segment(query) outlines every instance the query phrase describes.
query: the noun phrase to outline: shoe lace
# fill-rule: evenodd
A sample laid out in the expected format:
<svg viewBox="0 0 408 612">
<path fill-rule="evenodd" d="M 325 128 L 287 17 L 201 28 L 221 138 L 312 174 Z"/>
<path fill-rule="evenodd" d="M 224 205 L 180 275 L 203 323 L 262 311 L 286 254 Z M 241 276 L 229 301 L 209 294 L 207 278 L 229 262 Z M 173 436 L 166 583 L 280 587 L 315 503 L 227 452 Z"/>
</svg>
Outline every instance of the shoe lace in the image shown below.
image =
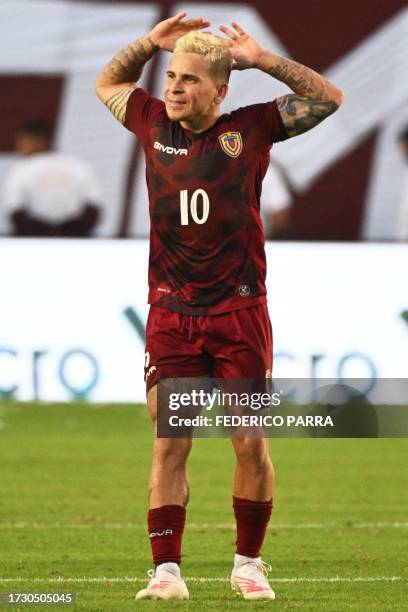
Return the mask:
<svg viewBox="0 0 408 612">
<path fill-rule="evenodd" d="M 272 571 L 272 566 L 268 563 L 262 560 L 261 559 L 258 565 L 259 571 L 261 571 L 266 577 L 268 573 Z"/>
<path fill-rule="evenodd" d="M 155 577 L 155 570 L 153 569 L 149 569 L 147 572 L 147 576 L 149 579 L 149 584 Z"/>
<path fill-rule="evenodd" d="M 269 564 L 261 560 L 257 561 L 252 561 L 242 564 L 253 574 L 254 578 L 258 577 L 260 573 L 266 580 L 268 573 L 272 571 L 272 566 Z"/>
</svg>

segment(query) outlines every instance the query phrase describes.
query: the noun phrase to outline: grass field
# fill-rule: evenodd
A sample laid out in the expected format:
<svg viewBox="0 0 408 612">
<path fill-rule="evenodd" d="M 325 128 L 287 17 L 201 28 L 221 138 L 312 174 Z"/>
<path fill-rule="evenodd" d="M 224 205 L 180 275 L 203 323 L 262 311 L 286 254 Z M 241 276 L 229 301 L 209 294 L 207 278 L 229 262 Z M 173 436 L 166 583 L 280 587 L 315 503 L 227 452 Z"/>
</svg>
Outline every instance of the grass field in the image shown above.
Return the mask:
<svg viewBox="0 0 408 612">
<path fill-rule="evenodd" d="M 234 548 L 230 486 L 233 459 L 229 441 L 217 439 L 196 440 L 190 462 L 191 494 L 185 538 L 183 570 L 190 592 L 190 602 L 134 602 L 134 595 L 151 565 L 149 545 L 145 529 L 146 485 L 151 443 L 151 427 L 143 407 L 126 406 L 42 405 L 3 404 L 0 409 L 0 591 L 39 592 L 76 591 L 75 610 L 90 611 L 167 610 L 237 610 L 272 607 L 276 610 L 338 611 L 343 610 L 408 610 L 408 498 L 407 475 L 408 440 L 398 439 L 363 440 L 271 439 L 271 449 L 278 476 L 274 514 L 262 557 L 274 566 L 271 582 L 278 596 L 275 602 L 254 603 L 237 600 L 230 590 L 228 580 Z"/>
</svg>

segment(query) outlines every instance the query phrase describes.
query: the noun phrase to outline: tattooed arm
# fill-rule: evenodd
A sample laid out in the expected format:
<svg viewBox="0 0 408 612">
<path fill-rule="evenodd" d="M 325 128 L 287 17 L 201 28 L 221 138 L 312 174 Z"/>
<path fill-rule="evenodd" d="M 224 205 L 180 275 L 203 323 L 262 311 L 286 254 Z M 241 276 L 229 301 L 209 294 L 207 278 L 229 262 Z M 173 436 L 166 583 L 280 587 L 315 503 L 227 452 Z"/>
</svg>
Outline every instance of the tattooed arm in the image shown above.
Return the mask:
<svg viewBox="0 0 408 612">
<path fill-rule="evenodd" d="M 96 92 L 101 101 L 104 103 L 113 115 L 120 123 L 124 124 L 128 99 L 137 86 L 137 82 L 141 76 L 145 63 L 159 50 L 159 46 L 154 42 L 150 36 L 138 40 L 131 44 L 115 56 L 107 65 L 104 70 L 98 78 L 96 84 Z"/>
<path fill-rule="evenodd" d="M 172 51 L 178 38 L 190 31 L 204 28 L 211 24 L 200 18 L 183 20 L 187 13 L 183 12 L 173 17 L 163 21 L 156 25 L 148 35 L 137 40 L 129 45 L 112 59 L 98 77 L 96 83 L 96 92 L 98 96 L 119 122 L 123 124 L 125 120 L 127 103 L 130 96 L 137 87 L 137 82 L 140 78 L 145 64 L 160 49 Z"/>
<path fill-rule="evenodd" d="M 288 85 L 294 93 L 279 97 L 277 101 L 280 114 L 289 136 L 292 137 L 303 133 L 314 127 L 338 109 L 343 101 L 343 93 L 336 87 L 322 76 L 311 69 L 292 60 L 286 59 L 269 52 L 236 23 L 232 22 L 232 29 L 221 26 L 221 31 L 228 36 L 227 43 L 231 48 L 234 61 L 233 68 L 240 70 L 256 67 Z"/>
<path fill-rule="evenodd" d="M 259 61 L 258 67 L 272 76 L 283 82 L 291 88 L 294 93 L 282 96 L 277 99 L 278 108 L 289 137 L 297 136 L 313 128 L 337 110 L 343 102 L 343 93 L 327 80 L 313 70 L 294 61 L 283 58 L 270 53 L 266 52 Z"/>
</svg>

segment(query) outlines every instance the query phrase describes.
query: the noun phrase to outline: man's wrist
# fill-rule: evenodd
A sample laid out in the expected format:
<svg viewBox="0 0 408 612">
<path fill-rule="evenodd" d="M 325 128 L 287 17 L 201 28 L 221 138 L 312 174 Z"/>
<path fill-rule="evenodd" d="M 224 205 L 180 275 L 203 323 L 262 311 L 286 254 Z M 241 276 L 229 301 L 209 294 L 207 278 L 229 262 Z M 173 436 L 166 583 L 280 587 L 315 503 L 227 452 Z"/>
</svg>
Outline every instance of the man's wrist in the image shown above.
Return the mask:
<svg viewBox="0 0 408 612">
<path fill-rule="evenodd" d="M 151 48 L 152 52 L 156 52 L 160 50 L 162 48 L 160 43 L 160 39 L 152 32 L 151 32 L 143 39 L 143 43 L 147 44 L 146 45 L 146 48 Z"/>
<path fill-rule="evenodd" d="M 140 38 L 129 44 L 128 48 L 129 48 L 136 54 L 140 54 L 145 55 L 145 61 L 151 58 L 155 53 L 161 49 L 159 42 L 156 42 L 156 39 L 149 34 L 141 38 Z"/>
<path fill-rule="evenodd" d="M 266 50 L 260 55 L 260 56 L 256 62 L 255 61 L 254 67 L 270 74 L 273 70 L 276 65 L 277 65 L 280 58 L 276 55 Z"/>
</svg>

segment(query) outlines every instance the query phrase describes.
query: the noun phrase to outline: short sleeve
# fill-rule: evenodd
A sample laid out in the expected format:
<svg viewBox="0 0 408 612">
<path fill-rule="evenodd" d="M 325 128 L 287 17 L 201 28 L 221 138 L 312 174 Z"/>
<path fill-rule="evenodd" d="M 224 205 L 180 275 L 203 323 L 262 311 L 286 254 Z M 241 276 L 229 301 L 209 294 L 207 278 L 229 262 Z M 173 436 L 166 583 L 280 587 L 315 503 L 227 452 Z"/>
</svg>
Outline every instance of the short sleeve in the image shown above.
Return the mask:
<svg viewBox="0 0 408 612">
<path fill-rule="evenodd" d="M 283 141 L 289 138 L 289 137 L 279 111 L 276 100 L 270 102 L 257 104 L 246 107 L 247 112 L 249 112 L 251 116 L 251 124 L 257 128 L 259 132 L 259 136 L 261 140 L 266 139 L 266 144 L 273 145 L 271 144 Z"/>
<path fill-rule="evenodd" d="M 125 127 L 130 131 L 135 134 L 144 146 L 147 140 L 149 129 L 154 119 L 165 111 L 165 106 L 163 101 L 149 95 L 146 91 L 141 88 L 136 88 L 129 98 L 126 110 Z"/>
</svg>

